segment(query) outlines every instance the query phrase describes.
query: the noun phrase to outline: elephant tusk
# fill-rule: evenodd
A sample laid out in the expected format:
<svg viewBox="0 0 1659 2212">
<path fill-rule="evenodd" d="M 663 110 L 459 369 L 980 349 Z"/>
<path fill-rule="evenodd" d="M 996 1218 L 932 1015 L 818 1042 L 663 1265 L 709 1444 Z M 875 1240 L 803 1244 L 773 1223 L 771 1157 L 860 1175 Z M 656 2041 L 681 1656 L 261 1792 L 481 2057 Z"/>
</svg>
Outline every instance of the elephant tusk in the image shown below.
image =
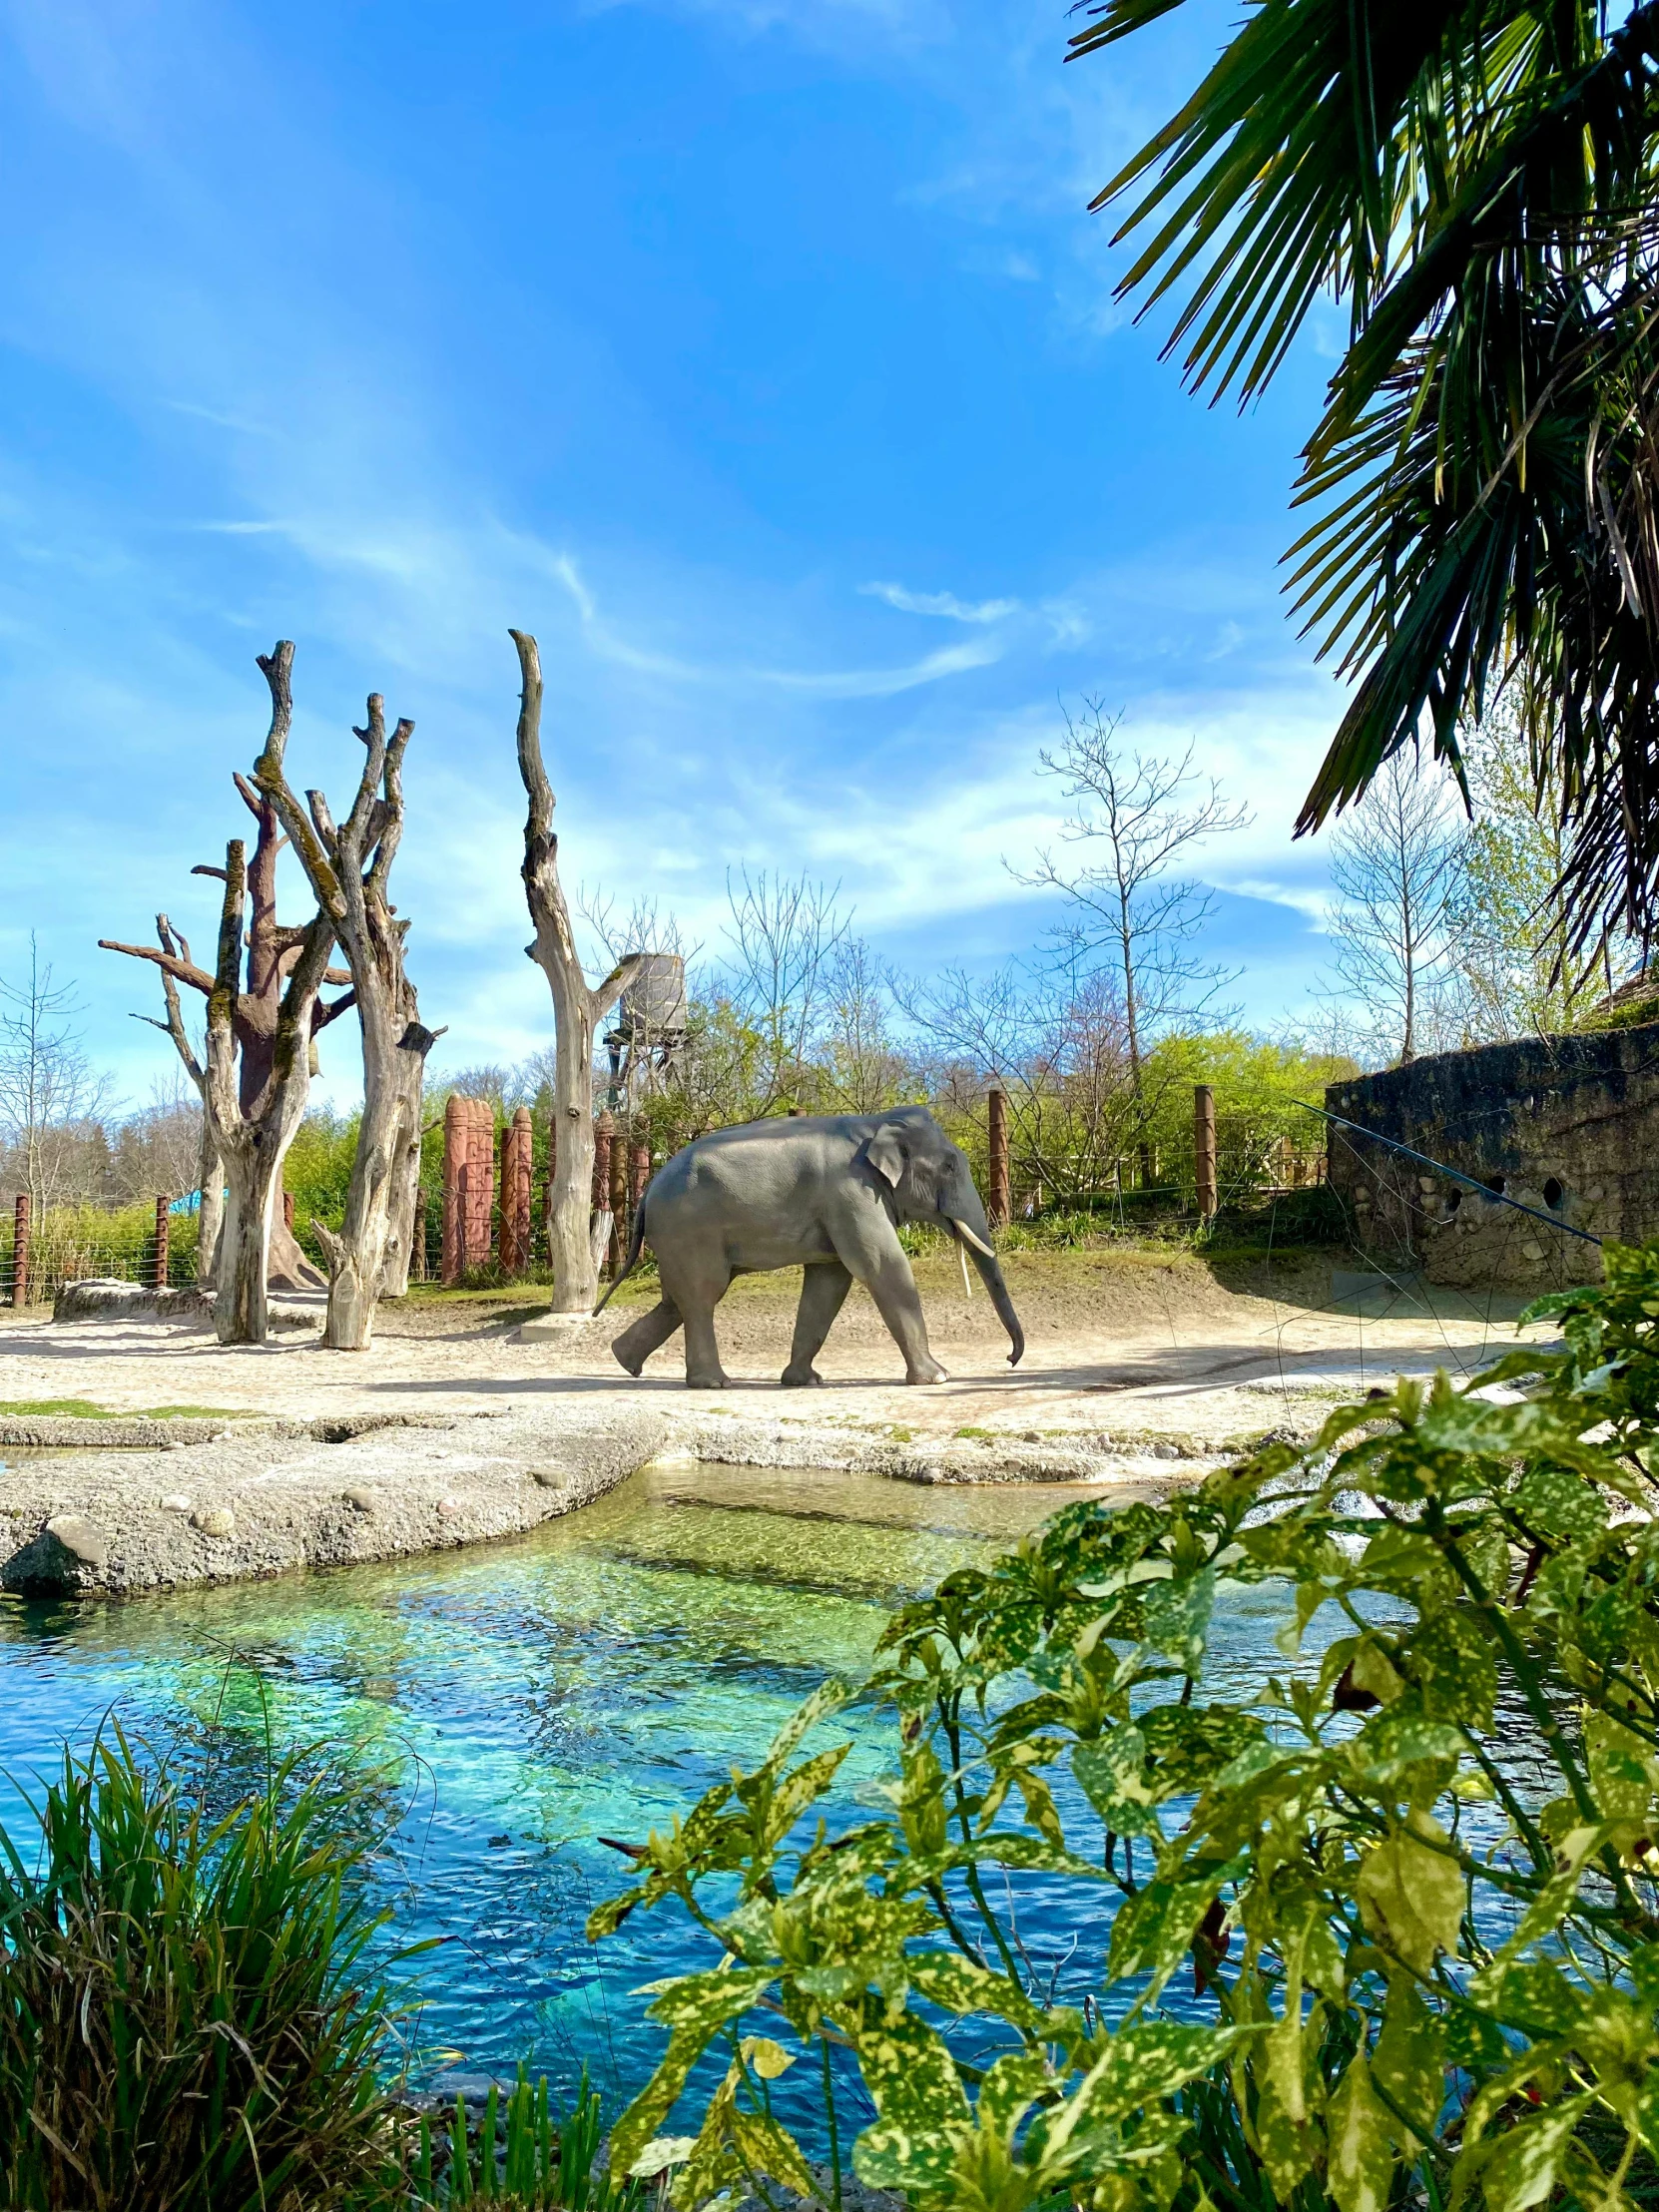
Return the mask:
<svg viewBox="0 0 1659 2212">
<path fill-rule="evenodd" d="M 965 1301 L 971 1301 L 971 1286 L 969 1272 L 966 1265 L 965 1246 L 958 1240 L 958 1256 Z"/>
<path fill-rule="evenodd" d="M 955 1217 L 947 1216 L 960 1238 L 986 1257 L 994 1259 L 995 1255 L 991 1246 L 978 1236 L 964 1223 Z"/>
</svg>

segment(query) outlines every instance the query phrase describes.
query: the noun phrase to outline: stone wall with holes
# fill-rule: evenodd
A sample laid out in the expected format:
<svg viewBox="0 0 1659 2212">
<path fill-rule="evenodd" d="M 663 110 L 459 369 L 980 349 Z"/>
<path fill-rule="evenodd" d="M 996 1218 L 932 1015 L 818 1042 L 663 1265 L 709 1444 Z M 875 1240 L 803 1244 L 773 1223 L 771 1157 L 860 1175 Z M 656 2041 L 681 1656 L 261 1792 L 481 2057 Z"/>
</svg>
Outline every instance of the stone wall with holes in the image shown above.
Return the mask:
<svg viewBox="0 0 1659 2212">
<path fill-rule="evenodd" d="M 1328 1111 L 1470 1177 L 1477 1189 L 1342 1126 L 1328 1128 L 1330 1183 L 1348 1207 L 1356 1243 L 1385 1267 L 1420 1268 L 1432 1282 L 1473 1290 L 1493 1286 L 1536 1291 L 1600 1279 L 1599 1248 L 1550 1226 L 1557 1221 L 1612 1241 L 1636 1244 L 1659 1236 L 1659 1024 L 1623 1030 L 1521 1041 L 1420 1058 L 1402 1067 L 1330 1087 Z M 1516 1199 L 1544 1219 L 1531 1218 L 1499 1200 Z"/>
</svg>

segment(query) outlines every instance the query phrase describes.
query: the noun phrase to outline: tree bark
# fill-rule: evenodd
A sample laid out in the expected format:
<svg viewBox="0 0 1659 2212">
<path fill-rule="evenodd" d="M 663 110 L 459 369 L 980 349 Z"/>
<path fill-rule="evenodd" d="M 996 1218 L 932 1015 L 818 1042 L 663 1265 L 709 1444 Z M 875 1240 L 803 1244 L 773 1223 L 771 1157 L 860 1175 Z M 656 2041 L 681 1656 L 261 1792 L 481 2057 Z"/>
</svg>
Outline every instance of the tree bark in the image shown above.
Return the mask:
<svg viewBox="0 0 1659 2212">
<path fill-rule="evenodd" d="M 202 1142 L 199 1171 L 201 1200 L 198 1222 L 197 1284 L 205 1289 L 213 1286 L 224 1217 L 225 1175 L 209 1117 L 204 1109 Z"/>
<path fill-rule="evenodd" d="M 382 698 L 368 696 L 365 727 L 354 731 L 366 750 L 363 769 L 350 813 L 336 826 L 322 793 L 310 790 L 302 810 L 284 775 L 287 724 L 276 722 L 254 773 L 255 787 L 276 812 L 346 959 L 360 1026 L 365 1101 L 340 1231 L 312 1222 L 329 1262 L 328 1310 L 323 1342 L 328 1349 L 364 1350 L 371 1342 L 375 1306 L 389 1283 L 406 1289 L 420 1138 L 424 1058 L 436 1036 L 418 1020 L 417 996 L 404 968 L 403 947 L 408 926 L 387 898 L 388 879 L 403 826 L 402 759 L 415 725 L 404 718 L 387 737 Z"/>
<path fill-rule="evenodd" d="M 535 637 L 510 630 L 520 661 L 522 688 L 517 734 L 518 763 L 528 802 L 522 874 L 535 937 L 526 952 L 544 971 L 552 995 L 555 1029 L 553 1183 L 549 1222 L 549 1255 L 553 1280 L 553 1313 L 591 1314 L 597 1290 L 598 1263 L 590 1241 L 591 1188 L 593 1169 L 592 1063 L 595 1032 L 601 1019 L 638 973 L 641 954 L 624 959 L 596 988 L 588 985 L 579 960 L 558 869 L 558 840 L 552 825 L 556 803 L 543 763 L 540 741 L 542 680 Z"/>
</svg>

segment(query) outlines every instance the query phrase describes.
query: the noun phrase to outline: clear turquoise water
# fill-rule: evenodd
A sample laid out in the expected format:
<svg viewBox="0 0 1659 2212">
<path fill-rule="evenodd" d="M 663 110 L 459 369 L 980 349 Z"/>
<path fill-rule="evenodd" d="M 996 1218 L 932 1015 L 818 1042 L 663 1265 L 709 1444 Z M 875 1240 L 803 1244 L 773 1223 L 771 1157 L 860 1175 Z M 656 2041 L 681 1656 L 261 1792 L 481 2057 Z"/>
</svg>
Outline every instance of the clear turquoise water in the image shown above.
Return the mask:
<svg viewBox="0 0 1659 2212">
<path fill-rule="evenodd" d="M 413 2032 L 424 2070 L 509 2071 L 522 2055 L 566 2083 L 585 2061 L 612 2093 L 629 2093 L 648 2075 L 661 2043 L 633 1993 L 646 1979 L 715 1962 L 698 1933 L 654 1914 L 594 1949 L 581 1934 L 591 1904 L 626 1882 L 626 1865 L 599 1838 L 640 1839 L 758 1752 L 803 1696 L 827 1676 L 861 1677 L 888 1608 L 961 1563 L 988 1555 L 1080 1493 L 1062 1487 L 920 1488 L 831 1472 L 657 1464 L 595 1506 L 512 1543 L 407 1562 L 107 1604 L 0 1601 L 0 1819 L 17 1828 L 27 1820 L 20 1793 L 113 1711 L 139 1736 L 253 1775 L 263 1760 L 267 1720 L 278 1743 L 337 1738 L 398 1774 L 395 1848 L 380 1873 L 400 1939 L 443 1938 L 419 1963 L 423 2010 Z M 1256 1679 L 1285 1606 L 1282 1594 L 1251 1591 L 1230 1603 L 1214 1663 L 1219 1687 L 1236 1668 Z M 843 1816 L 871 1795 L 886 1749 L 856 1712 L 835 1724 L 856 1741 L 840 1789 Z M 1024 1907 L 1027 1940 L 1043 1947 L 1041 1885 Z"/>
</svg>

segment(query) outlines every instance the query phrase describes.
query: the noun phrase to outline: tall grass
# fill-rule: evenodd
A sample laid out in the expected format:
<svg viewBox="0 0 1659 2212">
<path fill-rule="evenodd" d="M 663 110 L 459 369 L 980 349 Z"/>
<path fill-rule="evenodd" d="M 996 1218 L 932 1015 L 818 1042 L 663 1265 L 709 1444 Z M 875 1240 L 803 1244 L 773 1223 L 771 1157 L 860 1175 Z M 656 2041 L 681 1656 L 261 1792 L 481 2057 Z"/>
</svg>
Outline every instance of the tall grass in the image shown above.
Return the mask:
<svg viewBox="0 0 1659 2212">
<path fill-rule="evenodd" d="M 344 1838 L 320 1783 L 279 1764 L 259 1790 L 216 1817 L 110 1727 L 83 1761 L 69 1754 L 41 1809 L 42 1836 L 33 1862 L 0 1830 L 0 2205 L 5 2211 L 295 2212 L 325 2205 L 389 2206 L 394 2126 L 375 2073 L 393 2017 L 383 1987 L 365 1972 L 365 1951 L 386 1916 L 370 1908 L 357 1877 L 367 1846 Z"/>
<path fill-rule="evenodd" d="M 252 1787 L 221 1766 L 184 1772 L 134 1747 L 112 1722 L 83 1759 L 69 1753 L 38 1809 L 39 1836 L 26 1848 L 0 1828 L 0 2212 L 437 2212 L 482 2201 L 507 2212 L 634 2212 L 662 2200 L 659 2187 L 610 2180 L 597 2160 L 603 2133 L 599 2099 L 584 2079 L 568 2115 L 551 2110 L 545 2078 L 490 2097 L 471 2130 L 464 2105 L 437 2140 L 402 2092 L 397 2006 L 372 1962 L 371 1945 L 390 1916 L 372 1905 L 367 1863 L 387 1833 L 382 1777 L 318 1766 L 315 1750 L 264 1762 Z"/>
</svg>

